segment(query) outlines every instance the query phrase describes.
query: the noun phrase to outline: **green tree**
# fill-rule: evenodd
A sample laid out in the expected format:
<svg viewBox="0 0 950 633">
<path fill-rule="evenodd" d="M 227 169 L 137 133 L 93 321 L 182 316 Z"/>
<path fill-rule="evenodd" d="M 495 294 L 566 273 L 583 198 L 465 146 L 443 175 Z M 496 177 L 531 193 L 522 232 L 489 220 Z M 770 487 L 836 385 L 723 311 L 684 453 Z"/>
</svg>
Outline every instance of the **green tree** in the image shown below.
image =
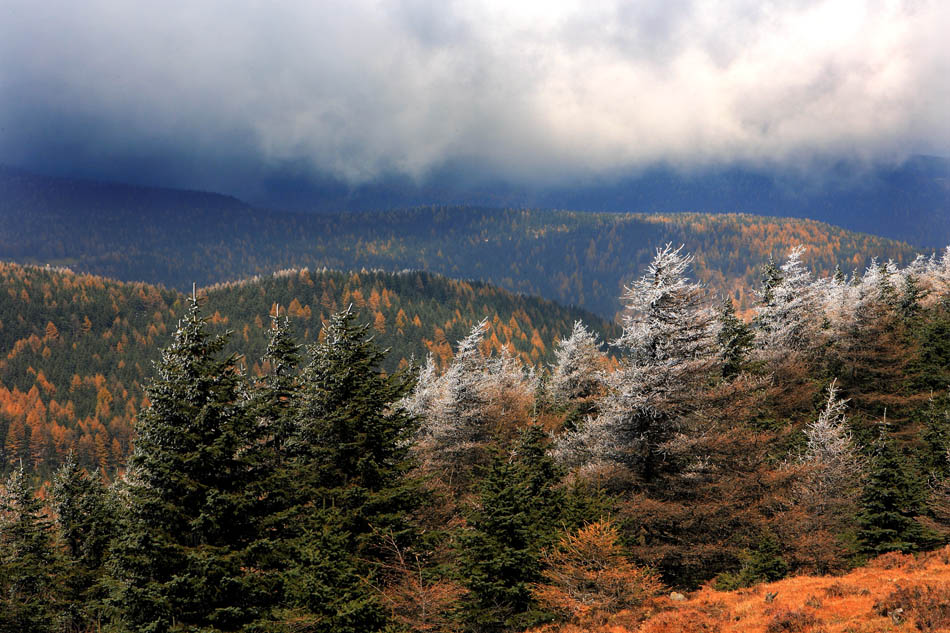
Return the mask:
<svg viewBox="0 0 950 633">
<path fill-rule="evenodd" d="M 74 453 L 70 451 L 65 462 L 55 474 L 52 489 L 52 507 L 56 516 L 56 522 L 69 565 L 66 577 L 68 604 L 62 616 L 77 630 L 98 626 L 102 614 L 105 595 L 104 577 L 110 542 L 117 535 L 118 517 L 115 498 L 96 473 L 88 474 L 79 465 Z"/>
<path fill-rule="evenodd" d="M 146 389 L 150 405 L 140 415 L 127 485 L 124 533 L 115 547 L 112 604 L 117 607 L 122 622 L 131 630 L 153 632 L 196 630 L 209 631 L 237 630 L 259 618 L 266 588 L 256 579 L 248 551 L 254 544 L 248 467 L 243 455 L 248 443 L 248 417 L 237 401 L 241 382 L 233 357 L 220 358 L 227 337 L 209 335 L 196 298 L 192 302 L 157 366 L 157 377 Z"/>
<path fill-rule="evenodd" d="M 65 606 L 61 589 L 62 562 L 53 543 L 51 521 L 45 516 L 41 501 L 37 499 L 22 466 L 13 471 L 5 483 L 0 510 L 0 633 L 31 633 L 52 632 L 58 616 Z"/>
<path fill-rule="evenodd" d="M 412 535 L 408 514 L 419 504 L 419 482 L 409 475 L 415 463 L 410 455 L 410 440 L 416 428 L 416 419 L 396 403 L 412 389 L 412 380 L 406 372 L 385 376 L 380 368 L 386 354 L 367 335 L 368 325 L 356 325 L 356 314 L 348 310 L 333 315 L 327 326 L 324 341 L 309 348 L 311 359 L 303 371 L 297 434 L 294 441 L 299 481 L 321 505 L 335 507 L 340 513 L 346 529 L 356 541 L 356 554 L 363 557 L 375 549 L 380 534 L 392 535 L 399 543 Z"/>
<path fill-rule="evenodd" d="M 722 374 L 725 379 L 733 378 L 744 368 L 749 352 L 752 348 L 754 340 L 754 332 L 750 326 L 737 318 L 731 297 L 724 297 L 721 303 L 718 316 L 720 328 L 717 334 L 717 341 L 722 362 Z"/>
<path fill-rule="evenodd" d="M 416 428 L 416 419 L 396 404 L 413 386 L 406 374 L 383 375 L 380 368 L 386 354 L 367 335 L 368 325 L 356 325 L 354 312 L 349 310 L 333 315 L 326 327 L 324 341 L 309 348 L 310 361 L 302 373 L 295 434 L 288 443 L 291 458 L 290 471 L 298 490 L 295 505 L 290 511 L 297 529 L 292 546 L 297 564 L 288 571 L 286 584 L 291 609 L 315 631 L 377 631 L 385 622 L 373 585 L 385 582 L 380 573 L 388 555 L 387 539 L 404 547 L 415 540 L 411 514 L 421 501 L 420 484 L 411 474 L 410 440 Z"/>
<path fill-rule="evenodd" d="M 887 425 L 882 424 L 878 440 L 875 445 L 868 476 L 862 498 L 862 509 L 858 516 L 858 537 L 863 551 L 871 556 L 893 551 L 909 552 L 917 550 L 925 540 L 924 530 L 918 519 L 923 510 L 923 505 L 920 482 L 914 475 L 889 435 Z"/>
<path fill-rule="evenodd" d="M 469 629 L 481 632 L 500 631 L 525 626 L 539 616 L 532 594 L 533 584 L 541 580 L 541 550 L 553 543 L 565 504 L 563 492 L 557 486 L 560 473 L 552 459 L 545 452 L 545 433 L 537 426 L 528 428 L 511 456 L 499 455 L 487 470 L 480 488 L 478 501 L 468 514 L 469 530 L 461 535 L 460 570 L 463 582 L 471 591 L 464 606 L 464 619 Z"/>
</svg>

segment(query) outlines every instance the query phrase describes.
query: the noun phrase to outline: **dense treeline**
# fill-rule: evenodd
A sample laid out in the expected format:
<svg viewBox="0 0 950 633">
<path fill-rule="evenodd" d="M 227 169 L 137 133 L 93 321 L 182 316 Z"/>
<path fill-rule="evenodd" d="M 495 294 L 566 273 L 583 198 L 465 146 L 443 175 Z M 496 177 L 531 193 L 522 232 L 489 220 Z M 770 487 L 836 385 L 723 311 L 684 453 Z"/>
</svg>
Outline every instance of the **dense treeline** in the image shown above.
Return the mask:
<svg viewBox="0 0 950 633">
<path fill-rule="evenodd" d="M 145 404 L 143 386 L 154 377 L 153 364 L 160 348 L 168 344 L 186 300 L 179 292 L 141 283 L 120 283 L 94 276 L 65 271 L 0 263 L 0 454 L 3 472 L 20 463 L 47 476 L 74 450 L 81 467 L 102 469 L 109 476 L 124 463 L 130 449 L 134 414 Z M 382 367 L 391 373 L 414 358 L 421 362 L 430 351 L 444 364 L 452 355 L 450 342 L 462 337 L 484 316 L 490 316 L 493 331 L 484 346 L 497 349 L 510 344 L 527 363 L 540 364 L 551 360 L 554 341 L 568 334 L 575 319 L 588 319 L 603 336 L 613 336 L 614 327 L 583 311 L 565 308 L 544 300 L 512 294 L 486 284 L 451 280 L 427 273 L 340 272 L 299 270 L 201 290 L 215 308 L 209 324 L 213 332 L 236 331 L 226 351 L 243 354 L 241 364 L 256 376 L 268 370 L 262 363 L 268 339 L 270 313 L 289 316 L 302 342 L 316 341 L 330 315 L 350 305 L 370 324 L 377 343 L 391 350 Z"/>
<path fill-rule="evenodd" d="M 22 468 L 15 469 L 5 486 L 0 550 L 1 630 L 234 631 L 516 631 L 549 621 L 584 627 L 607 623 L 616 612 L 634 624 L 664 587 L 689 589 L 711 580 L 721 588 L 742 587 L 800 572 L 838 573 L 881 553 L 934 548 L 950 540 L 950 248 L 939 258 L 918 258 L 905 267 L 874 261 L 860 276 L 813 277 L 794 248 L 783 263 L 764 266 L 751 321 L 738 319 L 731 299 L 717 303 L 688 275 L 691 258 L 669 246 L 658 250 L 645 274 L 626 290 L 619 362 L 610 364 L 598 337 L 580 322 L 557 344 L 549 371 L 535 372 L 515 352 L 484 346 L 489 323 L 476 323 L 446 364 L 431 356 L 418 372 L 382 372 L 383 353 L 352 311 L 336 312 L 319 341 L 301 350 L 284 319 L 274 318 L 261 377 L 246 373 L 192 301 L 164 352 L 136 425 L 137 439 L 127 474 L 109 486 L 69 461 L 55 475 L 47 514 Z"/>
<path fill-rule="evenodd" d="M 908 244 L 848 231 L 812 220 L 756 217 L 747 215 L 681 213 L 665 215 L 619 214 L 541 210 L 433 207 L 361 213 L 295 214 L 257 210 L 226 196 L 49 179 L 0 173 L 0 257 L 24 263 L 50 263 L 123 280 L 142 280 L 188 291 L 193 283 L 208 285 L 289 268 L 380 269 L 422 269 L 452 277 L 483 280 L 513 291 L 542 296 L 566 305 L 579 305 L 611 320 L 619 310 L 622 290 L 650 261 L 655 243 L 682 243 L 695 255 L 694 274 L 718 292 L 735 296 L 742 312 L 750 307 L 753 299 L 747 293 L 762 262 L 799 243 L 809 246 L 805 262 L 820 274 L 830 274 L 837 265 L 847 272 L 866 268 L 870 254 L 907 264 L 914 253 Z"/>
</svg>

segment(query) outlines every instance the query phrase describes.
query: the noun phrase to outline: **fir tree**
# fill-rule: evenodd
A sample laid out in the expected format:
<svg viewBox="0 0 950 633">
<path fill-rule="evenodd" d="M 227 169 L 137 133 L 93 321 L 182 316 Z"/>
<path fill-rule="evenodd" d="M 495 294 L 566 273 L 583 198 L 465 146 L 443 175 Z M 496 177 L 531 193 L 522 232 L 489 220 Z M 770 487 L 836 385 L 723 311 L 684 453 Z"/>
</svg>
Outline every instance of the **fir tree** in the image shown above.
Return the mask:
<svg viewBox="0 0 950 633">
<path fill-rule="evenodd" d="M 909 552 L 917 550 L 925 539 L 924 531 L 917 518 L 922 512 L 922 497 L 920 491 L 920 483 L 909 470 L 908 465 L 889 435 L 887 425 L 882 423 L 879 437 L 875 445 L 865 488 L 861 499 L 862 509 L 858 517 L 859 530 L 858 535 L 863 551 L 871 556 L 893 551 Z"/>
<path fill-rule="evenodd" d="M 387 376 L 380 372 L 385 355 L 367 334 L 369 325 L 357 325 L 352 310 L 334 314 L 327 326 L 325 341 L 310 348 L 311 360 L 302 373 L 302 391 L 298 415 L 298 433 L 294 441 L 300 483 L 310 488 L 306 491 L 323 505 L 335 507 L 344 516 L 345 528 L 358 542 L 356 553 L 366 555 L 376 534 L 391 534 L 401 541 L 411 531 L 406 517 L 420 500 L 418 482 L 408 475 L 414 464 L 409 452 L 409 441 L 416 429 L 416 419 L 397 403 L 413 388 L 412 380 L 404 372 Z"/>
<path fill-rule="evenodd" d="M 245 457 L 252 470 L 249 490 L 253 499 L 250 512 L 253 523 L 255 545 L 251 551 L 254 566 L 259 570 L 258 581 L 261 587 L 266 587 L 271 607 L 283 602 L 283 571 L 296 554 L 292 546 L 294 536 L 300 532 L 294 524 L 294 508 L 307 500 L 300 495 L 301 490 L 292 466 L 292 445 L 297 429 L 297 415 L 300 393 L 300 383 L 297 370 L 300 362 L 299 346 L 291 335 L 289 319 L 274 315 L 272 323 L 271 336 L 262 364 L 271 371 L 253 385 L 246 408 L 253 422 L 251 429 L 252 440 Z"/>
<path fill-rule="evenodd" d="M 37 499 L 22 466 L 13 471 L 5 483 L 0 510 L 0 633 L 45 633 L 55 631 L 54 626 L 66 605 L 63 599 L 61 583 L 62 563 L 54 546 L 50 521 L 44 514 L 41 501 Z"/>
<path fill-rule="evenodd" d="M 155 632 L 186 630 L 220 631 L 237 629 L 259 618 L 266 589 L 255 577 L 248 550 L 254 544 L 248 464 L 242 458 L 250 437 L 248 419 L 238 401 L 240 381 L 233 357 L 220 358 L 227 338 L 210 336 L 196 299 L 192 299 L 189 309 L 157 366 L 157 378 L 146 388 L 150 406 L 140 415 L 128 483 L 125 531 L 115 548 L 112 600 L 124 624 L 133 630 Z"/>
<path fill-rule="evenodd" d="M 77 630 L 97 626 L 101 620 L 106 590 L 103 582 L 110 543 L 117 533 L 119 519 L 114 495 L 103 483 L 98 473 L 88 474 L 79 466 L 74 453 L 70 451 L 64 464 L 54 476 L 52 490 L 52 504 L 68 564 L 67 582 L 68 606 L 63 615 Z"/>
<path fill-rule="evenodd" d="M 717 341 L 722 362 L 722 374 L 724 379 L 729 379 L 737 375 L 745 366 L 749 352 L 753 346 L 754 332 L 750 326 L 737 318 L 732 300 L 728 297 L 724 297 L 719 310 L 719 330 L 717 334 Z"/>
<path fill-rule="evenodd" d="M 533 613 L 532 585 L 541 579 L 540 555 L 543 548 L 553 543 L 557 524 L 564 509 L 564 495 L 555 486 L 560 476 L 553 460 L 545 454 L 545 434 L 537 427 L 530 427 L 525 432 L 512 456 L 498 456 L 490 466 L 480 486 L 479 500 L 468 516 L 470 530 L 462 534 L 460 568 L 463 583 L 471 590 L 464 607 L 464 621 L 472 631 L 499 631 L 526 625 L 539 614 Z"/>
<path fill-rule="evenodd" d="M 415 432 L 415 418 L 397 404 L 413 386 L 406 374 L 383 375 L 380 368 L 385 355 L 367 335 L 368 326 L 355 324 L 355 314 L 349 310 L 333 315 L 326 328 L 324 341 L 309 348 L 311 359 L 301 374 L 301 392 L 297 412 L 297 429 L 289 445 L 292 458 L 290 466 L 298 501 L 290 513 L 298 529 L 290 544 L 295 562 L 285 576 L 290 608 L 315 631 L 375 631 L 386 623 L 377 601 L 377 584 L 383 582 L 380 572 L 388 554 L 384 539 L 406 547 L 415 539 L 410 515 L 421 501 L 419 482 L 409 474 L 414 464 L 409 454 L 409 440 Z"/>
</svg>

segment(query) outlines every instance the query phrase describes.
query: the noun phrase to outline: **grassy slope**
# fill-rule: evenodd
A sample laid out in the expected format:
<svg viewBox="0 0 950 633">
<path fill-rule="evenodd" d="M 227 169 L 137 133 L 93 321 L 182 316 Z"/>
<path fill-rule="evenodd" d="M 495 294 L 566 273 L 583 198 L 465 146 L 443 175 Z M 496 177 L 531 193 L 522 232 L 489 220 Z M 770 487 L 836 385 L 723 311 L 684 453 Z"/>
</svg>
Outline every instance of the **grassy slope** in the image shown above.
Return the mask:
<svg viewBox="0 0 950 633">
<path fill-rule="evenodd" d="M 659 597 L 645 615 L 628 613 L 618 613 L 599 626 L 562 625 L 536 629 L 533 633 L 609 633 L 687 633 L 705 631 L 727 633 L 881 633 L 950 631 L 950 546 L 939 550 L 914 556 L 891 553 L 878 558 L 844 576 L 802 576 L 731 592 L 721 592 L 707 587 L 687 596 L 686 601 L 674 602 L 668 597 Z M 768 594 L 776 594 L 772 600 L 765 599 Z"/>
</svg>

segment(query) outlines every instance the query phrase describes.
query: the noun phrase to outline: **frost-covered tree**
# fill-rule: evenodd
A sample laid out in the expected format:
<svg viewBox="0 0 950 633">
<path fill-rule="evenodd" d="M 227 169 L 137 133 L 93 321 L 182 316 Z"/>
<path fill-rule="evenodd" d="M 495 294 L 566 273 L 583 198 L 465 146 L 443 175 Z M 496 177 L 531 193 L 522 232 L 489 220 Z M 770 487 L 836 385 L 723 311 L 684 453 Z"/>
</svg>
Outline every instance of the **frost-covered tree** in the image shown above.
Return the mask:
<svg viewBox="0 0 950 633">
<path fill-rule="evenodd" d="M 780 354 L 790 350 L 801 351 L 807 349 L 815 343 L 816 331 L 816 318 L 818 304 L 810 272 L 803 266 L 802 259 L 805 249 L 802 245 L 792 249 L 785 263 L 780 267 L 778 275 L 767 273 L 760 294 L 760 301 L 756 309 L 756 322 L 758 326 L 758 347 L 768 356 Z"/>
<path fill-rule="evenodd" d="M 516 429 L 530 420 L 537 383 L 533 370 L 526 370 L 519 358 L 505 348 L 495 355 L 484 356 L 481 347 L 489 325 L 486 319 L 477 324 L 467 336 L 459 342 L 453 361 L 441 376 L 436 375 L 434 363 L 431 358 L 423 368 L 415 390 L 404 401 L 406 407 L 420 418 L 417 446 L 429 463 L 450 472 L 450 480 L 454 481 L 454 474 L 470 472 L 473 465 L 486 463 L 488 444 L 497 439 L 511 439 Z"/>
<path fill-rule="evenodd" d="M 932 257 L 928 266 L 928 276 L 930 280 L 932 288 L 939 301 L 950 301 L 950 246 L 947 246 L 940 258 Z"/>
<path fill-rule="evenodd" d="M 576 321 L 569 336 L 559 341 L 554 349 L 555 361 L 552 367 L 550 385 L 550 391 L 556 405 L 563 406 L 575 400 L 588 398 L 600 394 L 605 384 L 605 367 L 606 359 L 596 335 L 588 330 L 581 321 Z"/>
<path fill-rule="evenodd" d="M 609 391 L 601 403 L 599 413 L 562 437 L 555 452 L 565 463 L 575 465 L 600 461 L 619 462 L 649 476 L 661 460 L 666 444 L 681 426 L 683 416 L 697 407 L 696 397 L 716 361 L 717 349 L 713 326 L 715 315 L 703 302 L 702 286 L 685 276 L 692 258 L 669 244 L 658 250 L 645 275 L 633 283 L 622 296 L 628 310 L 623 318 L 623 331 L 616 343 L 625 353 L 623 365 L 610 376 Z"/>
<path fill-rule="evenodd" d="M 479 348 L 487 330 L 487 320 L 483 320 L 472 329 L 468 336 L 459 341 L 453 361 L 442 376 L 432 381 L 433 366 L 428 364 L 429 382 L 424 384 L 420 379 L 416 392 L 409 398 L 420 417 L 419 441 L 445 464 L 459 464 L 477 448 L 489 439 L 484 413 L 486 402 L 483 392 L 483 385 L 486 372 L 485 360 Z"/>
<path fill-rule="evenodd" d="M 864 467 L 863 460 L 848 427 L 846 415 L 847 401 L 839 398 L 836 380 L 828 386 L 828 394 L 824 407 L 815 421 L 808 424 L 804 431 L 807 441 L 806 449 L 801 458 L 810 468 L 804 490 L 811 502 L 819 507 L 819 511 L 838 500 L 852 499 L 863 474 Z"/>
<path fill-rule="evenodd" d="M 622 319 L 623 333 L 615 343 L 625 350 L 633 364 L 678 369 L 709 357 L 714 345 L 711 326 L 714 315 L 705 305 L 702 285 L 689 279 L 686 275 L 692 261 L 692 256 L 681 254 L 683 247 L 674 248 L 668 243 L 664 248 L 658 250 L 645 275 L 633 283 L 622 296 L 626 311 Z"/>
</svg>

